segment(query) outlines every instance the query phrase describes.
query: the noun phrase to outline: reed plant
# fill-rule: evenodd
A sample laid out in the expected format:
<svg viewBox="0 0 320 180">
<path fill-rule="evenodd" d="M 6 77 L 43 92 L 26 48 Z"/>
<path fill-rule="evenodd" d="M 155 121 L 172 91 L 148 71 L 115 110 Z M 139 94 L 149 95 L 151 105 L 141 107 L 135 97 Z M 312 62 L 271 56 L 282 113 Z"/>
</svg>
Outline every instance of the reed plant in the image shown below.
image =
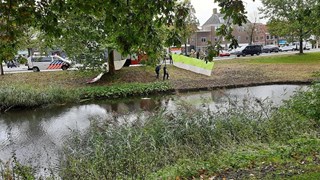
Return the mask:
<svg viewBox="0 0 320 180">
<path fill-rule="evenodd" d="M 78 101 L 79 100 L 79 96 L 77 92 L 57 87 L 48 87 L 44 89 L 40 89 L 32 88 L 32 86 L 26 85 L 14 86 L 8 85 L 0 88 L 0 111 L 6 111 L 12 108 L 29 108 L 38 107 L 44 105 L 54 105 L 61 104 Z"/>
<path fill-rule="evenodd" d="M 175 112 L 160 111 L 144 119 L 139 117 L 134 121 L 124 121 L 119 123 L 118 119 L 108 119 L 103 124 L 93 121 L 91 128 L 87 134 L 75 134 L 68 144 L 64 159 L 61 163 L 61 177 L 68 179 L 172 179 L 180 176 L 187 178 L 198 177 L 202 174 L 207 174 L 219 172 L 225 169 L 233 169 L 252 167 L 256 163 L 261 163 L 267 160 L 281 164 L 295 160 L 294 155 L 300 153 L 299 157 L 309 157 L 318 152 L 320 143 L 317 122 L 319 118 L 313 113 L 309 114 L 299 110 L 299 103 L 305 99 L 298 99 L 311 93 L 316 105 L 320 100 L 320 96 L 314 96 L 319 91 L 320 87 L 316 85 L 309 91 L 298 95 L 278 108 L 264 104 L 259 101 L 255 101 L 253 106 L 235 106 L 231 104 L 227 111 L 223 110 L 215 112 L 206 107 L 198 108 L 188 104 L 181 103 Z M 309 111 L 315 110 L 319 107 L 311 105 Z M 261 107 L 258 111 L 256 107 Z"/>
<path fill-rule="evenodd" d="M 134 83 L 118 84 L 114 84 L 111 86 L 90 86 L 82 88 L 79 90 L 81 94 L 81 98 L 97 99 L 102 98 L 122 98 L 136 96 L 147 95 L 151 94 L 167 92 L 173 89 L 172 88 L 169 82 L 154 82 L 152 83 Z"/>
</svg>

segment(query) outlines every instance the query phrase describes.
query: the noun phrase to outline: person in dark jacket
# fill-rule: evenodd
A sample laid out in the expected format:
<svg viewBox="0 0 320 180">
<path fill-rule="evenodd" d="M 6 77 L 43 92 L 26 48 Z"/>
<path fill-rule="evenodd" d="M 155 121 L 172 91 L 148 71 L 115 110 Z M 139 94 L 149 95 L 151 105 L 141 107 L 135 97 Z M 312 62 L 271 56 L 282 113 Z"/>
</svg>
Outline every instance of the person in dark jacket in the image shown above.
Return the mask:
<svg viewBox="0 0 320 180">
<path fill-rule="evenodd" d="M 164 75 L 163 76 L 163 80 L 168 79 L 169 78 L 169 74 L 167 70 L 167 68 L 165 65 L 163 68 Z"/>
<path fill-rule="evenodd" d="M 200 57 L 200 49 L 198 49 L 198 51 L 196 53 L 196 58 L 199 59 Z"/>
<path fill-rule="evenodd" d="M 161 67 L 161 63 L 160 65 L 156 66 L 155 70 L 156 74 L 156 78 L 158 79 L 159 77 Z"/>
<path fill-rule="evenodd" d="M 172 64 L 173 64 L 173 61 L 172 56 L 173 55 L 169 54 L 169 63 Z"/>
</svg>

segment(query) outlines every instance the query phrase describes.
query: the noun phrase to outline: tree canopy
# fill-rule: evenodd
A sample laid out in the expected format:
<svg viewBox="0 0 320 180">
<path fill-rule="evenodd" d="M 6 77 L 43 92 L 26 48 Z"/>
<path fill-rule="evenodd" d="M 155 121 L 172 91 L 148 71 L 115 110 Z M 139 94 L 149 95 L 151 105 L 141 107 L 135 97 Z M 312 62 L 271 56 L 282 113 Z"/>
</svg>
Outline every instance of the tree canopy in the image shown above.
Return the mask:
<svg viewBox="0 0 320 180">
<path fill-rule="evenodd" d="M 319 22 L 318 18 L 316 18 L 319 12 L 319 5 L 318 0 L 294 0 L 296 1 L 288 0 L 262 0 L 263 7 L 261 10 L 265 15 L 266 17 L 270 17 L 270 20 L 268 24 L 270 28 L 271 32 L 272 32 L 278 35 L 285 36 L 290 36 L 297 39 L 300 43 L 300 53 L 303 53 L 303 40 L 309 38 L 312 33 L 314 33 L 318 26 Z"/>
<path fill-rule="evenodd" d="M 36 8 L 37 4 L 32 0 L 9 0 L 5 1 L 0 1 L 0 66 L 1 74 L 3 74 L 3 70 L 2 63 L 5 60 L 12 59 L 17 51 L 19 42 L 21 37 L 24 36 L 24 32 L 29 28 L 27 27 L 34 25 L 36 14 L 38 12 Z"/>
</svg>

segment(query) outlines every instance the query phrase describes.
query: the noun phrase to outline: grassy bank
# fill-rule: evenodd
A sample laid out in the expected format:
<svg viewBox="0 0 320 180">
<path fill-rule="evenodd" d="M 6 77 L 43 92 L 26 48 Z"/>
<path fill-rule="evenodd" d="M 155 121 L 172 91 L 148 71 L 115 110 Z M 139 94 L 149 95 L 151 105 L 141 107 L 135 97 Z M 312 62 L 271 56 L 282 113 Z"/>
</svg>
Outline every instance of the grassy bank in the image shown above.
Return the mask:
<svg viewBox="0 0 320 180">
<path fill-rule="evenodd" d="M 113 98 L 124 97 L 132 95 L 142 95 L 169 90 L 210 89 L 215 88 L 245 86 L 262 84 L 283 83 L 294 83 L 311 82 L 319 79 L 320 65 L 320 53 L 311 53 L 303 55 L 289 55 L 266 57 L 242 58 L 237 58 L 233 60 L 228 60 L 216 61 L 214 70 L 211 77 L 205 76 L 177 68 L 171 65 L 167 65 L 170 75 L 169 80 L 163 85 L 162 81 L 155 78 L 154 67 L 127 67 L 120 70 L 113 76 L 106 75 L 98 82 L 94 84 L 86 84 L 88 80 L 93 78 L 98 74 L 93 72 L 62 71 L 56 72 L 25 73 L 13 74 L 7 74 L 0 77 L 0 109 L 5 110 L 16 107 L 31 107 L 52 104 L 62 104 L 70 102 L 77 102 L 82 98 L 102 98 L 100 97 Z"/>
<path fill-rule="evenodd" d="M 50 86 L 42 89 L 34 88 L 30 86 L 25 85 L 17 86 L 8 85 L 0 89 L 0 111 L 7 111 L 11 109 L 24 108 L 32 108 L 41 106 L 54 105 L 59 105 L 69 103 L 77 103 L 83 100 L 88 100 L 104 98 L 112 99 L 137 96 L 147 95 L 159 93 L 167 92 L 172 89 L 169 83 L 165 82 L 154 82 L 150 83 L 139 83 L 121 84 L 117 84 L 110 86 L 90 86 L 74 89 L 70 89 L 55 87 Z"/>
<path fill-rule="evenodd" d="M 208 179 L 214 177 L 218 179 L 280 179 L 319 178 L 320 164 L 320 84 L 315 84 L 310 91 L 299 93 L 279 108 L 275 108 L 270 105 L 255 101 L 249 106 L 236 107 L 232 106 L 226 111 L 213 112 L 205 105 L 200 108 L 181 102 L 176 112 L 161 111 L 156 112 L 145 119 L 141 118 L 134 120 L 120 122 L 116 119 L 107 119 L 103 121 L 94 121 L 86 134 L 80 134 L 75 132 L 72 138 L 66 144 L 66 150 L 60 165 L 61 172 L 50 174 L 55 177 L 59 176 L 63 179 L 186 179 L 199 178 Z M 18 164 L 17 169 L 13 169 L 22 176 L 32 176 L 37 172 Z M 12 176 L 12 168 L 7 168 L 7 173 L 4 177 Z"/>
</svg>

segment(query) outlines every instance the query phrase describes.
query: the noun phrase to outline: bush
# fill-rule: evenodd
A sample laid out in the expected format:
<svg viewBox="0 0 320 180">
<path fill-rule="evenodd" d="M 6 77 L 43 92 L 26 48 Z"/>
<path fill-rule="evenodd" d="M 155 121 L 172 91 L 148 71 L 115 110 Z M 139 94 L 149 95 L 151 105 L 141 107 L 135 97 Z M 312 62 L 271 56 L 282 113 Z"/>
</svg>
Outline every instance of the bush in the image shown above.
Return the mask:
<svg viewBox="0 0 320 180">
<path fill-rule="evenodd" d="M 72 92 L 68 90 L 56 87 L 49 87 L 43 90 L 35 89 L 29 86 L 7 86 L 0 88 L 0 111 L 5 110 L 12 108 L 24 108 L 35 107 L 45 105 L 52 105 L 71 102 L 77 102 L 79 96 L 77 92 Z"/>
</svg>

